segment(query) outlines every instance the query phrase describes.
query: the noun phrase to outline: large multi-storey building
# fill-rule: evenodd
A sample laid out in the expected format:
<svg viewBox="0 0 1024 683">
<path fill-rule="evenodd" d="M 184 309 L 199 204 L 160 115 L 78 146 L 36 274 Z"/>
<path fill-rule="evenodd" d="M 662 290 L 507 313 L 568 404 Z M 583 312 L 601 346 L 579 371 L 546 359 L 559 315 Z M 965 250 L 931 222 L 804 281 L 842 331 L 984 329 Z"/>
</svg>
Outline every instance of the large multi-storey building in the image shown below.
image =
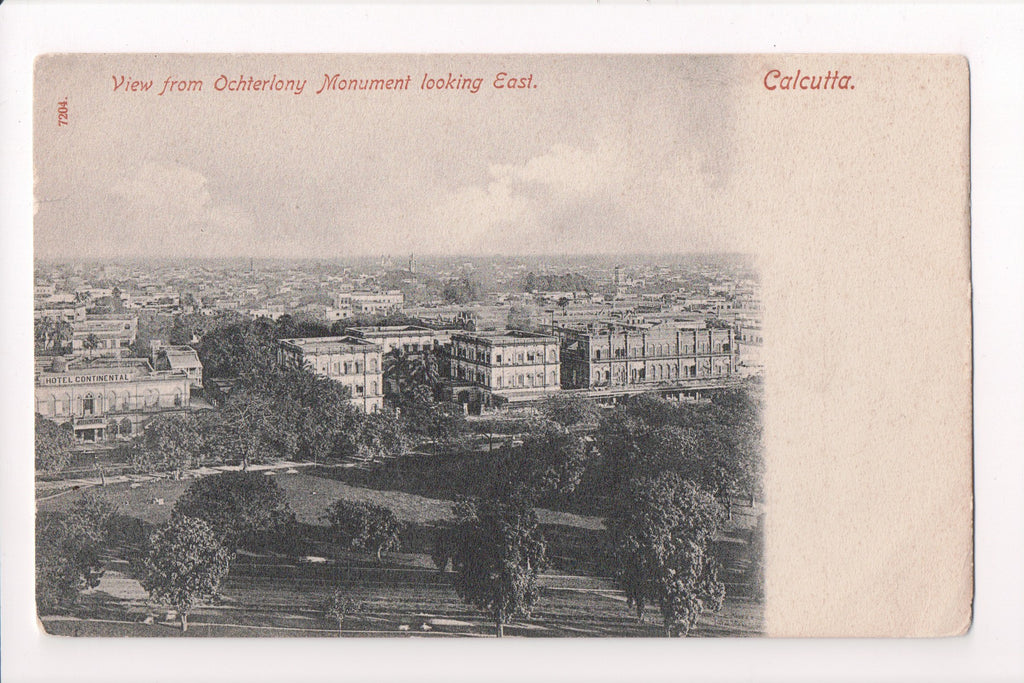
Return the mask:
<svg viewBox="0 0 1024 683">
<path fill-rule="evenodd" d="M 109 315 L 89 315 L 83 320 L 73 322 L 72 343 L 72 354 L 79 355 L 122 358 L 130 355 L 130 346 L 137 338 L 137 317 L 110 313 Z"/>
<path fill-rule="evenodd" d="M 661 385 L 683 384 L 687 380 L 723 378 L 734 375 L 736 362 L 736 346 L 732 329 L 706 326 L 702 323 L 666 323 L 656 325 L 608 323 L 559 329 L 563 347 L 562 362 L 562 383 L 564 388 L 587 389 L 629 387 L 654 389 Z"/>
<path fill-rule="evenodd" d="M 382 350 L 380 346 L 364 339 L 352 336 L 333 337 L 284 339 L 279 341 L 278 354 L 281 361 L 297 367 L 307 367 L 314 372 L 349 387 L 351 391 L 351 402 L 366 413 L 381 410 L 383 403 Z"/>
<path fill-rule="evenodd" d="M 462 332 L 452 334 L 449 355 L 449 373 L 450 379 L 479 389 L 485 406 L 535 400 L 561 390 L 559 341 L 557 337 L 511 330 L 496 332 Z"/>
<path fill-rule="evenodd" d="M 37 414 L 59 423 L 72 422 L 76 438 L 83 442 L 97 442 L 137 433 L 156 415 L 185 413 L 190 407 L 189 380 L 183 371 L 156 371 L 146 358 L 67 359 L 62 357 L 37 360 L 35 375 L 35 409 Z"/>
</svg>

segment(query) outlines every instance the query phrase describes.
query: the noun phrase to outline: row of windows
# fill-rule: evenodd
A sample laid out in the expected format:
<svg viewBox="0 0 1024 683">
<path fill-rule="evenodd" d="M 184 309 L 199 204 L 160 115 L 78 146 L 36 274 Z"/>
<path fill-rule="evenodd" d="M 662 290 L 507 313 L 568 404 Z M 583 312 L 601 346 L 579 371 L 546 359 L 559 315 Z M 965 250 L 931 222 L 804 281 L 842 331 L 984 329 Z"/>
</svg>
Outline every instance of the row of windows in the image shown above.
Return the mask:
<svg viewBox="0 0 1024 683">
<path fill-rule="evenodd" d="M 455 349 L 456 357 L 497 365 L 520 365 L 544 362 L 544 351 L 523 351 L 508 354 L 494 353 L 492 361 L 488 351 L 484 349 L 467 348 L 459 346 Z M 557 350 L 552 348 L 547 351 L 547 360 L 552 363 L 557 362 Z"/>
<path fill-rule="evenodd" d="M 550 371 L 549 381 L 545 382 L 545 376 L 544 372 L 530 373 L 524 373 L 510 376 L 507 384 L 501 374 L 494 376 L 493 384 L 490 377 L 484 372 L 472 368 L 468 369 L 458 365 L 454 371 L 457 378 L 474 382 L 480 385 L 495 388 L 520 388 L 554 386 L 558 385 L 558 371 Z"/>
<path fill-rule="evenodd" d="M 358 360 L 356 361 L 337 361 L 332 364 L 321 364 L 320 368 L 320 372 L 337 375 L 342 374 L 363 374 L 364 370 L 364 366 L 363 361 Z M 373 374 L 377 372 L 378 364 L 376 358 L 371 358 L 367 365 L 367 371 Z"/>
<path fill-rule="evenodd" d="M 545 384 L 545 377 L 544 373 L 528 374 L 519 374 L 511 377 L 507 388 L 523 388 L 553 386 L 558 386 L 558 381 L 557 372 L 553 371 L 550 374 L 550 381 Z M 503 389 L 503 377 L 499 374 L 494 380 L 493 388 Z M 492 386 L 489 382 L 486 386 Z"/>
<path fill-rule="evenodd" d="M 660 364 L 650 366 L 650 368 L 632 368 L 627 372 L 626 368 L 621 367 L 610 370 L 599 370 L 595 373 L 593 383 L 598 384 L 610 384 L 613 380 L 615 384 L 625 384 L 627 380 L 631 383 L 650 381 L 654 382 L 665 381 L 682 378 L 694 378 L 698 376 L 698 366 L 680 366 Z M 717 375 L 730 374 L 730 364 L 714 364 L 711 368 L 711 375 Z"/>
<path fill-rule="evenodd" d="M 651 356 L 655 357 L 676 355 L 673 349 L 674 344 L 658 344 L 645 347 L 632 347 L 627 355 L 627 349 L 623 348 L 613 349 L 612 357 L 617 358 Z M 701 342 L 696 345 L 684 344 L 680 345 L 679 355 L 684 355 L 696 353 L 708 353 L 712 346 L 706 342 Z M 713 348 L 713 353 L 730 353 L 730 343 L 716 343 Z M 594 348 L 594 360 L 600 360 L 608 357 L 601 348 Z"/>
<path fill-rule="evenodd" d="M 353 392 L 354 396 L 360 397 L 364 396 L 364 386 L 361 384 L 353 384 Z M 370 383 L 370 389 L 369 396 L 374 396 L 378 395 L 378 383 L 374 381 Z"/>
<path fill-rule="evenodd" d="M 44 416 L 93 416 L 111 412 L 138 410 L 149 408 L 170 407 L 182 407 L 186 402 L 184 394 L 180 390 L 168 395 L 162 395 L 156 389 L 150 389 L 145 394 L 133 397 L 129 394 L 119 394 L 112 392 L 104 396 L 89 393 L 74 400 L 74 409 L 72 413 L 72 400 L 69 394 L 58 397 L 54 395 L 37 401 L 37 411 Z"/>
</svg>

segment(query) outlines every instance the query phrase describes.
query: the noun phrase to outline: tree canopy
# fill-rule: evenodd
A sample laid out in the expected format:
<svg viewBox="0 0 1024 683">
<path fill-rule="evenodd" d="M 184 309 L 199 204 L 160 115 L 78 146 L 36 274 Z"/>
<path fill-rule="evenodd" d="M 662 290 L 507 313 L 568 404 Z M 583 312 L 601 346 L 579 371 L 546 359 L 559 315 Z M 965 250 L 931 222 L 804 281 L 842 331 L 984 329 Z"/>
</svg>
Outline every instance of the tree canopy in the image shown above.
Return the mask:
<svg viewBox="0 0 1024 683">
<path fill-rule="evenodd" d="M 227 472 L 195 480 L 185 491 L 174 506 L 173 515 L 204 520 L 227 546 L 232 548 L 252 542 L 258 533 L 283 531 L 295 520 L 281 487 L 274 480 L 260 472 Z"/>
<path fill-rule="evenodd" d="M 107 521 L 113 512 L 110 505 L 85 493 L 65 513 L 39 513 L 36 519 L 36 564 L 35 571 L 37 608 L 41 611 L 46 612 L 75 603 L 81 591 L 95 587 L 103 573 L 101 546 Z"/>
<path fill-rule="evenodd" d="M 154 532 L 150 539 L 150 549 L 145 561 L 140 582 L 149 593 L 152 600 L 173 607 L 178 613 L 183 631 L 187 630 L 187 617 L 195 606 L 211 599 L 217 594 L 221 581 L 228 571 L 231 555 L 221 542 L 216 532 L 203 520 L 176 514 L 166 526 Z"/>
<path fill-rule="evenodd" d="M 548 420 L 541 419 L 532 421 L 521 447 L 509 451 L 502 464 L 504 471 L 498 474 L 499 485 L 510 487 L 507 495 L 524 496 L 534 502 L 548 501 L 573 494 L 581 479 L 588 462 L 589 446 L 581 436 L 558 423 Z M 511 492 L 517 487 L 522 487 L 516 493 Z"/>
<path fill-rule="evenodd" d="M 642 621 L 648 603 L 659 606 L 667 635 L 685 635 L 695 626 L 702 612 L 720 610 L 724 596 L 724 585 L 718 577 L 719 564 L 714 552 L 713 537 L 721 526 L 723 513 L 711 495 L 673 473 L 663 473 L 657 477 L 633 480 L 629 499 L 606 521 L 612 541 L 617 583 Z"/>
<path fill-rule="evenodd" d="M 455 588 L 460 597 L 487 613 L 494 620 L 497 636 L 503 635 L 503 626 L 512 618 L 529 614 L 539 597 L 537 577 L 545 562 L 545 544 L 539 529 L 536 512 L 526 502 L 492 499 L 483 499 L 474 504 L 465 505 L 460 508 L 462 516 L 455 524 L 447 528 L 437 541 L 445 547 L 435 552 L 438 556 L 450 554 L 455 574 Z"/>
<path fill-rule="evenodd" d="M 556 393 L 542 401 L 540 405 L 540 412 L 547 419 L 558 423 L 565 427 L 592 427 L 597 425 L 600 417 L 600 409 L 593 400 L 580 396 L 569 394 Z"/>
<path fill-rule="evenodd" d="M 366 503 L 343 500 L 338 500 L 325 512 L 324 519 L 328 524 L 335 540 L 344 546 L 354 550 L 374 552 L 379 562 L 383 551 L 398 551 L 400 545 L 400 524 L 394 513 L 387 507 Z"/>
<path fill-rule="evenodd" d="M 629 399 L 620 406 L 602 416 L 595 438 L 602 457 L 602 486 L 611 497 L 625 493 L 624 488 L 632 478 L 655 476 L 663 472 L 673 472 L 696 483 L 716 496 L 725 497 L 732 491 L 742 491 L 751 496 L 759 492 L 763 468 L 760 416 L 761 408 L 760 385 L 751 383 L 740 389 L 718 391 L 709 402 L 692 404 L 671 402 L 652 395 L 640 395 Z"/>
<path fill-rule="evenodd" d="M 71 459 L 72 451 L 76 443 L 73 428 L 70 423 L 57 424 L 37 414 L 35 418 L 35 465 L 37 470 L 48 472 L 54 472 L 66 468 Z"/>
<path fill-rule="evenodd" d="M 186 470 L 201 465 L 205 444 L 201 423 L 192 413 L 179 416 L 163 416 L 155 418 L 147 424 L 141 438 L 132 444 L 131 457 L 133 465 L 136 469 L 144 471 L 173 471 L 178 479 Z"/>
</svg>

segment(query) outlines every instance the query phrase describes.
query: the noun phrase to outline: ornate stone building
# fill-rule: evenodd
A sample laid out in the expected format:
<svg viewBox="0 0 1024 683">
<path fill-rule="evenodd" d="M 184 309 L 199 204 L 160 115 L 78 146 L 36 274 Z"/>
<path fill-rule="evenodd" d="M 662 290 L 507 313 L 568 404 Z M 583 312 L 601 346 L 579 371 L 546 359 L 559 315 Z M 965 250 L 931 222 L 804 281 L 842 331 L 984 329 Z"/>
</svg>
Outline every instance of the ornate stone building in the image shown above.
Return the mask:
<svg viewBox="0 0 1024 683">
<path fill-rule="evenodd" d="M 351 402 L 366 413 L 379 411 L 383 407 L 382 346 L 354 336 L 333 337 L 284 339 L 279 341 L 278 354 L 281 361 L 299 367 L 305 366 L 317 373 L 349 387 L 351 391 Z"/>
</svg>

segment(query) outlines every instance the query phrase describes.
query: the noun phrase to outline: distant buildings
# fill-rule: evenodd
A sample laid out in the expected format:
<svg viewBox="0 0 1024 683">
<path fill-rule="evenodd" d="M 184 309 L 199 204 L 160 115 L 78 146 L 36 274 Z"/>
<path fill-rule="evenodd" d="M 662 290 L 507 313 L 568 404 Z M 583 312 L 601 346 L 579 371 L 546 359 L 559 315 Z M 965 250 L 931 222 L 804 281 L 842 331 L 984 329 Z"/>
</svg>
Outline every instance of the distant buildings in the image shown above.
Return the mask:
<svg viewBox="0 0 1024 683">
<path fill-rule="evenodd" d="M 307 367 L 312 371 L 349 387 L 351 391 L 351 402 L 366 413 L 375 412 L 383 407 L 382 349 L 379 345 L 354 336 L 285 339 L 279 341 L 278 356 L 280 361 L 296 367 Z"/>
<path fill-rule="evenodd" d="M 37 360 L 35 375 L 35 413 L 58 423 L 71 422 L 78 441 L 90 443 L 111 440 L 119 436 L 128 436 L 138 433 L 147 421 L 157 415 L 182 414 L 190 408 L 189 378 L 179 370 L 155 370 L 147 359 L 127 358 L 68 359 L 55 357 Z"/>
<path fill-rule="evenodd" d="M 289 314 L 303 323 L 379 318 L 401 311 L 423 325 L 349 327 L 346 337 L 281 340 L 278 356 L 351 387 L 353 403 L 368 412 L 380 409 L 385 391 L 383 358 L 387 353 L 419 354 L 389 370 L 389 391 L 405 390 L 410 382 L 424 381 L 435 388 L 435 396 L 467 405 L 470 410 L 525 404 L 564 390 L 608 402 L 648 390 L 674 397 L 727 386 L 739 377 L 762 372 L 760 288 L 752 268 L 724 260 L 629 262 L 619 265 L 606 260 L 538 266 L 520 259 L 416 262 L 411 256 L 407 264 L 396 259 L 330 265 L 265 264 L 260 267 L 206 263 L 36 267 L 35 292 L 36 343 L 40 354 L 71 352 L 70 364 L 120 362 L 135 368 L 140 359 L 127 358 L 137 337 L 166 339 L 175 315 L 195 311 L 209 316 L 231 313 L 276 319 Z M 154 377 L 177 377 L 195 390 L 203 386 L 202 366 L 193 348 L 157 344 L 147 362 Z M 473 274 L 482 286 L 455 298 L 438 286 Z M 129 421 L 137 427 L 153 411 L 142 410 Z M 111 433 L 109 426 L 90 435 L 95 440 Z M 523 287 L 535 271 L 537 286 Z M 382 286 L 402 286 L 402 290 L 381 290 Z M 186 320 L 194 331 L 205 327 Z"/>
<path fill-rule="evenodd" d="M 361 291 L 343 292 L 334 296 L 334 307 L 340 309 L 348 308 L 356 313 L 371 315 L 382 315 L 402 310 L 404 303 L 404 295 L 399 289 L 381 292 Z"/>
</svg>

